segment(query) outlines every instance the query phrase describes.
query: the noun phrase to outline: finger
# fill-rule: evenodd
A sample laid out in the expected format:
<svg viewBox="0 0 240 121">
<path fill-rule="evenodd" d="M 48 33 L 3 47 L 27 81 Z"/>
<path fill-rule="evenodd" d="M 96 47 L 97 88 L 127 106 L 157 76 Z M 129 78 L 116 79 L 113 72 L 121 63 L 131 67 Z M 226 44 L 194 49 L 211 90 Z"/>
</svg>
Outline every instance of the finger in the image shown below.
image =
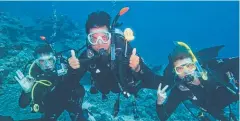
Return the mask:
<svg viewBox="0 0 240 121">
<path fill-rule="evenodd" d="M 77 65 L 73 66 L 73 69 L 77 69 L 80 68 L 80 65 Z"/>
<path fill-rule="evenodd" d="M 135 66 L 133 64 L 129 64 L 129 67 L 133 68 Z"/>
<path fill-rule="evenodd" d="M 69 63 L 79 63 L 79 60 L 75 58 L 70 58 L 69 61 Z"/>
<path fill-rule="evenodd" d="M 132 55 L 136 55 L 136 48 L 133 48 L 132 53 Z"/>
<path fill-rule="evenodd" d="M 18 70 L 17 74 L 19 78 L 19 79 L 23 79 L 24 77 L 23 73 L 19 70 Z"/>
<path fill-rule="evenodd" d="M 18 77 L 20 80 L 24 78 L 24 77 L 23 73 L 19 70 L 16 71 Z"/>
<path fill-rule="evenodd" d="M 165 93 L 161 94 L 161 96 L 163 99 L 164 101 L 167 97 L 167 95 L 168 94 Z"/>
<path fill-rule="evenodd" d="M 138 59 L 137 56 L 132 54 L 130 58 L 130 60 L 132 60 L 136 61 Z"/>
<path fill-rule="evenodd" d="M 72 61 L 72 59 L 70 57 L 68 60 L 69 65 Z"/>
<path fill-rule="evenodd" d="M 19 82 L 20 82 L 20 79 L 16 76 L 14 76 L 15 79 Z"/>
<path fill-rule="evenodd" d="M 76 58 L 75 51 L 73 50 L 71 50 L 71 56 L 74 58 Z"/>
<path fill-rule="evenodd" d="M 80 68 L 80 64 L 78 63 L 72 63 L 71 66 L 76 67 L 78 67 L 79 66 Z"/>
<path fill-rule="evenodd" d="M 133 55 L 131 55 L 129 60 L 133 60 L 134 59 Z"/>
<path fill-rule="evenodd" d="M 165 93 L 163 93 L 163 97 L 166 98 L 167 96 L 167 94 Z"/>
<path fill-rule="evenodd" d="M 80 66 L 80 64 L 78 63 L 74 63 L 71 65 L 76 66 Z"/>
<path fill-rule="evenodd" d="M 76 60 L 71 57 L 71 59 L 69 59 L 69 64 L 73 64 L 76 63 Z"/>
<path fill-rule="evenodd" d="M 161 83 L 160 83 L 158 88 L 158 92 L 162 91 L 161 90 Z"/>
<path fill-rule="evenodd" d="M 162 90 L 162 92 L 166 92 L 164 91 L 170 86 L 166 85 Z"/>
<path fill-rule="evenodd" d="M 139 56 L 136 56 L 136 60 L 140 61 L 138 60 L 140 60 Z"/>
<path fill-rule="evenodd" d="M 129 63 L 132 64 L 133 62 L 133 60 L 130 60 Z"/>
<path fill-rule="evenodd" d="M 76 67 L 76 66 L 80 66 L 81 65 L 77 63 L 73 63 L 72 65 L 71 63 L 71 66 Z"/>
<path fill-rule="evenodd" d="M 70 66 L 74 69 L 77 69 L 79 67 L 75 66 Z"/>
<path fill-rule="evenodd" d="M 138 64 L 140 61 L 137 59 L 134 61 Z"/>
<path fill-rule="evenodd" d="M 70 59 L 69 63 L 78 63 L 80 62 L 76 59 L 72 59 L 74 58 Z"/>
</svg>

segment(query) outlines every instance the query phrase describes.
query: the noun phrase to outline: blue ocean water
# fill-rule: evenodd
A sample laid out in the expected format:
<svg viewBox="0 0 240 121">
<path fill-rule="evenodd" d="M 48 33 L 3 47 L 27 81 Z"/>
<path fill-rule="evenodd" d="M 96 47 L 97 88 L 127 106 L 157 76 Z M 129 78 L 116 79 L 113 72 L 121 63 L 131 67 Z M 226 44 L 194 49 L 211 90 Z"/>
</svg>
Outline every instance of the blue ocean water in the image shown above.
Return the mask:
<svg viewBox="0 0 240 121">
<path fill-rule="evenodd" d="M 120 21 L 124 23 L 122 29 L 129 27 L 133 29 L 136 38 L 132 43 L 137 49 L 138 51 L 148 64 L 163 64 L 168 62 L 167 59 L 168 54 L 174 46 L 173 41 L 180 40 L 186 42 L 196 51 L 201 49 L 218 45 L 225 45 L 225 48 L 220 52 L 220 56 L 223 57 L 238 56 L 239 54 L 238 47 L 239 49 L 239 29 L 238 31 L 239 23 L 239 2 L 218 2 L 200 1 L 196 2 L 190 1 L 186 2 L 167 2 L 161 1 L 152 2 L 142 1 L 130 2 L 116 1 L 94 2 L 85 2 L 81 1 L 67 2 L 52 2 L 1 2 L 0 7 L 0 11 L 5 11 L 9 12 L 13 15 L 21 17 L 28 16 L 35 18 L 51 16 L 53 9 L 52 5 L 54 5 L 58 14 L 63 14 L 68 16 L 75 21 L 79 23 L 82 28 L 84 29 L 86 19 L 88 14 L 97 10 L 102 10 L 108 12 L 113 16 L 123 7 L 127 6 L 130 8 L 129 12 L 120 18 Z"/>
<path fill-rule="evenodd" d="M 75 22 L 80 25 L 80 29 L 85 30 L 85 22 L 89 13 L 99 10 L 107 11 L 113 17 L 122 8 L 127 6 L 131 9 L 127 13 L 120 18 L 120 22 L 123 22 L 122 31 L 126 28 L 132 28 L 136 39 L 130 43 L 137 48 L 137 51 L 145 61 L 147 64 L 156 65 L 168 63 L 168 55 L 174 47 L 173 41 L 183 41 L 190 45 L 193 51 L 196 51 L 205 48 L 221 45 L 226 45 L 220 52 L 219 57 L 231 57 L 239 55 L 239 2 L 211 2 L 207 1 L 205 2 L 201 1 L 195 2 L 168 2 L 158 1 L 154 2 L 140 1 L 133 2 L 125 1 L 115 1 L 95 2 L 87 2 L 79 1 L 71 2 L 63 1 L 65 2 L 55 1 L 41 2 L 37 1 L 33 2 L 32 1 L 26 2 L 0 2 L 0 12 L 8 12 L 11 16 L 19 18 L 22 24 L 27 25 L 32 24 L 30 19 L 47 18 L 53 14 L 53 10 L 56 10 L 57 15 L 66 15 Z M 14 118 L 19 119 L 25 119 L 24 114 L 29 114 L 28 110 L 23 109 L 19 109 L 14 101 L 18 99 L 19 95 L 20 85 L 14 85 L 4 89 L 10 95 L 7 99 L 10 104 L 6 102 L 0 107 L 0 111 L 7 115 L 12 113 Z M 148 111 L 148 114 L 152 114 L 151 119 L 157 118 L 153 104 L 151 108 L 145 99 L 150 99 L 155 101 L 156 99 L 155 93 L 147 93 L 142 94 L 144 101 L 141 102 L 143 109 Z M 94 99 L 88 95 L 90 101 L 100 99 L 99 94 L 97 99 Z M 129 110 L 120 115 L 131 114 Z M 6 112 L 3 110 L 9 108 L 12 112 Z M 98 107 L 99 102 L 94 102 L 94 106 Z M 127 102 L 124 107 L 128 107 Z M 13 95 L 17 95 L 14 97 L 10 97 Z M 4 97 L 0 97 L 0 101 Z M 109 106 L 109 110 L 113 109 Z M 112 103 L 113 101 L 115 98 L 112 98 Z M 100 112 L 95 111 L 96 114 Z"/>
</svg>

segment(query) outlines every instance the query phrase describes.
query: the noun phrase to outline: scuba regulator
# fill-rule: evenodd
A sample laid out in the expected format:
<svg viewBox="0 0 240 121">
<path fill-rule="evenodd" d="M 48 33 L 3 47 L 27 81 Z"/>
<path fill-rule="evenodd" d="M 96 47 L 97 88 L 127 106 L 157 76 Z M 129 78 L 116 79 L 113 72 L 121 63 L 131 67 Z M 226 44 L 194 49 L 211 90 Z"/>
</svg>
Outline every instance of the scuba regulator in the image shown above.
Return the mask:
<svg viewBox="0 0 240 121">
<path fill-rule="evenodd" d="M 194 76 L 192 75 L 188 75 L 184 77 L 183 80 L 184 83 L 190 83 L 194 81 Z"/>
<path fill-rule="evenodd" d="M 106 50 L 103 48 L 101 48 L 98 53 L 101 60 L 101 61 L 106 62 L 108 61 L 108 54 L 107 50 Z"/>
</svg>

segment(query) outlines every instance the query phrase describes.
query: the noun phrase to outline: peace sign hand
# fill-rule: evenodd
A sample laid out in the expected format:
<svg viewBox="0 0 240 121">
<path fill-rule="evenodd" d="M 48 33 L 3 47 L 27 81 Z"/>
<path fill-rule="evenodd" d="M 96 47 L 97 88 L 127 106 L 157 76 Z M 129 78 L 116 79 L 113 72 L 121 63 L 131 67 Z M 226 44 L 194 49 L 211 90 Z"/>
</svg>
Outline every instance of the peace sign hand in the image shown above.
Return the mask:
<svg viewBox="0 0 240 121">
<path fill-rule="evenodd" d="M 165 101 L 167 97 L 166 90 L 168 87 L 168 85 L 166 85 L 162 90 L 161 88 L 162 84 L 160 83 L 158 88 L 157 95 L 157 103 L 158 105 L 162 105 Z"/>
</svg>

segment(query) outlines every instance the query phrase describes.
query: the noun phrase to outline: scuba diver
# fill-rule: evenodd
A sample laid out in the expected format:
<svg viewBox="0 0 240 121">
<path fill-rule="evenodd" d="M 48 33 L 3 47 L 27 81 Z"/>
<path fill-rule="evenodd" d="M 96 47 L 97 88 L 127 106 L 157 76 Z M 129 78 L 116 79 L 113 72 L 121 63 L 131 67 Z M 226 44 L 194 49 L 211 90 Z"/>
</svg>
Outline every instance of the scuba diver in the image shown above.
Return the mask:
<svg viewBox="0 0 240 121">
<path fill-rule="evenodd" d="M 56 121 L 63 111 L 66 110 L 69 112 L 70 118 L 74 121 L 87 121 L 88 115 L 88 111 L 82 109 L 82 104 L 85 91 L 82 85 L 81 85 L 67 76 L 67 64 L 61 61 L 59 64 L 59 61 L 50 45 L 46 44 L 37 47 L 34 54 L 35 60 L 32 64 L 29 70 L 29 74 L 26 76 L 19 70 L 16 71 L 17 75 L 15 78 L 21 86 L 23 90 L 19 99 L 19 105 L 22 109 L 30 105 L 32 112 L 36 113 L 39 112 L 44 114 L 42 118 L 36 120 L 51 121 Z M 72 81 L 77 83 L 68 83 Z M 34 118 L 30 120 L 35 120 Z"/>
<path fill-rule="evenodd" d="M 72 78 L 76 78 L 73 80 L 80 80 L 86 72 L 90 72 L 91 76 L 92 87 L 89 91 L 93 94 L 101 92 L 103 100 L 107 99 L 107 94 L 111 92 L 119 94 L 114 106 L 114 110 L 113 115 L 116 116 L 119 111 L 119 99 L 121 94 L 128 98 L 133 99 L 134 114 L 136 119 L 138 117 L 136 111 L 136 102 L 135 98 L 139 89 L 144 88 L 157 89 L 159 82 L 144 80 L 141 80 L 141 76 L 143 76 L 146 71 L 151 71 L 145 64 L 141 58 L 136 54 L 136 49 L 131 48 L 130 44 L 124 39 L 130 40 L 134 38 L 134 36 L 128 36 L 127 39 L 120 30 L 115 28 L 115 24 L 121 25 L 116 22 L 117 18 L 128 8 L 123 8 L 114 20 L 112 25 L 110 25 L 110 16 L 108 13 L 101 11 L 94 12 L 89 15 L 85 27 L 87 35 L 87 49 L 77 58 L 74 51 L 72 51 L 72 56 L 68 59 L 69 65 L 73 68 L 69 70 L 69 74 L 72 73 Z M 132 29 L 128 29 L 127 35 L 132 35 L 131 30 Z"/>
<path fill-rule="evenodd" d="M 225 116 L 223 109 L 228 106 L 231 106 L 231 103 L 239 101 L 239 91 L 238 87 L 239 83 L 233 76 L 238 76 L 239 72 L 234 73 L 238 75 L 233 75 L 234 72 L 230 72 L 230 69 L 224 75 L 223 70 L 214 70 L 217 66 L 214 67 L 213 65 L 218 65 L 218 68 L 223 67 L 220 63 L 214 63 L 213 59 L 208 57 L 210 59 L 207 64 L 202 62 L 207 62 L 206 58 L 197 60 L 195 56 L 189 47 L 189 46 L 182 42 L 177 42 L 175 48 L 172 52 L 169 57 L 169 65 L 165 70 L 164 79 L 169 80 L 174 80 L 174 84 L 168 83 L 171 85 L 163 86 L 160 83 L 157 93 L 157 103 L 156 108 L 159 119 L 163 121 L 167 120 L 176 109 L 180 103 L 186 101 L 184 100 L 189 100 L 201 110 L 199 114 L 196 118 L 206 120 L 208 114 L 212 115 L 215 118 L 222 121 L 232 120 L 238 120 L 231 114 L 229 114 L 229 117 Z M 232 66 L 239 67 L 239 65 L 234 61 L 238 60 L 239 63 L 239 58 L 235 59 L 232 59 L 233 64 L 228 62 L 228 66 Z M 169 93 L 165 92 L 169 86 L 170 88 Z M 213 52 L 209 51 L 205 57 Z M 204 52 L 202 51 L 197 54 L 200 55 Z M 229 76 L 230 74 L 232 78 L 224 78 Z M 233 80 L 235 81 L 234 84 L 231 84 Z M 205 56 L 197 56 L 202 58 Z M 229 79 L 228 83 L 225 82 Z M 210 56 L 216 56 L 215 54 Z M 211 50 L 210 48 L 206 50 Z M 215 53 L 219 52 L 217 50 Z"/>
</svg>

